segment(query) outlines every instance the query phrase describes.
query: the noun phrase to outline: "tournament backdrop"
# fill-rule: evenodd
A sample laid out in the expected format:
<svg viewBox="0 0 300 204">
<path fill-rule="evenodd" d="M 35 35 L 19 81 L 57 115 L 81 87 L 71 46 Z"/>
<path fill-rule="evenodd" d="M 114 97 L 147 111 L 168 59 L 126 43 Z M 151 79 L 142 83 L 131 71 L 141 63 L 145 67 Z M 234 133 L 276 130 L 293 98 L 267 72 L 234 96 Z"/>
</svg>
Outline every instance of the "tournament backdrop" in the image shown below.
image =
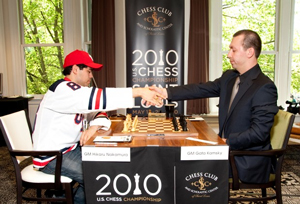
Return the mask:
<svg viewBox="0 0 300 204">
<path fill-rule="evenodd" d="M 155 85 L 159 87 L 169 87 L 182 85 L 184 77 L 184 0 L 126 0 L 126 38 L 127 82 L 127 87 L 145 87 Z M 144 116 L 147 115 L 149 110 L 152 112 L 165 112 L 164 106 L 151 107 L 147 107 L 141 103 L 141 98 L 135 98 L 135 108 L 126 110 L 134 115 Z M 175 114 L 183 114 L 183 102 L 174 102 L 176 106 Z M 170 103 L 170 101 L 164 101 L 164 103 Z"/>
</svg>

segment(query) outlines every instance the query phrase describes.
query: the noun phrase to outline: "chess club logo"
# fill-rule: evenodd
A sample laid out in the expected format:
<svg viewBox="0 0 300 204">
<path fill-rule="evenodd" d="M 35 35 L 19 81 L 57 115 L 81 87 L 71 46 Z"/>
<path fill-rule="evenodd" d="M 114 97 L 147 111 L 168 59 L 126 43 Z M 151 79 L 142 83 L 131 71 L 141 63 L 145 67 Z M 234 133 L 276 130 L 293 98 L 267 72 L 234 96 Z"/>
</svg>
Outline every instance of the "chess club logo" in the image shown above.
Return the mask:
<svg viewBox="0 0 300 204">
<path fill-rule="evenodd" d="M 187 184 L 185 188 L 188 191 L 194 194 L 193 197 L 204 197 L 202 196 L 208 197 L 210 193 L 215 192 L 217 189 L 218 191 L 218 186 L 216 186 L 218 179 L 219 178 L 215 175 L 211 173 L 207 172 L 196 172 L 186 176 L 185 179 L 187 182 Z"/>
<path fill-rule="evenodd" d="M 152 32 L 161 32 L 166 30 L 173 26 L 173 24 L 169 22 L 170 18 L 173 14 L 169 9 L 162 7 L 158 7 L 154 6 L 152 7 L 147 7 L 140 9 L 137 13 L 139 21 L 137 24 L 139 27 L 147 31 Z"/>
<path fill-rule="evenodd" d="M 152 24 L 153 27 L 157 27 L 157 28 L 161 26 L 159 25 L 167 20 L 164 17 L 160 16 L 158 16 L 157 12 L 153 12 L 153 14 L 151 16 L 143 18 L 145 19 L 143 20 L 151 24 Z"/>
<path fill-rule="evenodd" d="M 204 177 L 200 177 L 199 180 L 196 181 L 191 183 L 191 185 L 196 187 L 200 190 L 203 191 L 201 190 L 206 190 L 207 187 L 211 186 L 211 182 L 205 180 Z"/>
</svg>

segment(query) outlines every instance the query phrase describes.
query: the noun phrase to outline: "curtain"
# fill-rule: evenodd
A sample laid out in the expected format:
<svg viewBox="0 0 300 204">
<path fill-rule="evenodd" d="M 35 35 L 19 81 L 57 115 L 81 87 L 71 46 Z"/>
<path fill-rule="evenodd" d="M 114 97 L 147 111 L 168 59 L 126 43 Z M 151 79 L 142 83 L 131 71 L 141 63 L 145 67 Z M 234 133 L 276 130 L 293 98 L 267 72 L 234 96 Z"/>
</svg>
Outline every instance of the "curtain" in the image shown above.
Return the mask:
<svg viewBox="0 0 300 204">
<path fill-rule="evenodd" d="M 94 78 L 98 88 L 111 87 L 116 87 L 115 73 L 116 75 L 115 66 L 115 17 L 114 0 L 92 0 L 92 27 L 91 31 L 92 37 L 91 44 L 92 56 L 95 62 L 103 64 L 103 69 L 93 72 Z M 108 114 L 114 114 L 117 112 L 113 111 Z"/>
<path fill-rule="evenodd" d="M 191 7 L 190 14 L 190 23 L 188 53 L 188 83 L 203 83 L 209 80 L 209 75 L 209 0 L 191 0 L 190 7 Z M 209 107 L 208 99 L 199 99 L 195 100 L 191 100 L 187 101 L 187 114 L 197 114 L 208 113 Z"/>
<path fill-rule="evenodd" d="M 92 39 L 91 44 L 92 52 L 92 56 L 95 62 L 103 64 L 103 69 L 99 71 L 95 71 L 93 74 L 96 82 L 99 88 L 110 87 L 116 87 L 115 74 L 115 21 L 114 0 L 93 0 L 92 3 Z"/>
</svg>

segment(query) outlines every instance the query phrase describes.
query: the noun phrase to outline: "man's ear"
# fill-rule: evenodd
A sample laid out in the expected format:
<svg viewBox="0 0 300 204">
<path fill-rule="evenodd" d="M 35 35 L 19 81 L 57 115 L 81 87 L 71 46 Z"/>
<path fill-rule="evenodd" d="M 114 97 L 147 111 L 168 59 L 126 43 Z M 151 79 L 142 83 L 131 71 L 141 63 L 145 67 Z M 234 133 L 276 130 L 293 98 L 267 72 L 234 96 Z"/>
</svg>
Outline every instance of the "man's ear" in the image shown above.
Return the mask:
<svg viewBox="0 0 300 204">
<path fill-rule="evenodd" d="M 72 73 L 77 74 L 79 67 L 77 65 L 73 65 L 72 67 L 72 71 L 70 72 L 74 72 Z"/>
<path fill-rule="evenodd" d="M 255 58 L 255 51 L 253 47 L 251 47 L 247 49 L 247 56 L 250 58 L 254 56 Z"/>
</svg>

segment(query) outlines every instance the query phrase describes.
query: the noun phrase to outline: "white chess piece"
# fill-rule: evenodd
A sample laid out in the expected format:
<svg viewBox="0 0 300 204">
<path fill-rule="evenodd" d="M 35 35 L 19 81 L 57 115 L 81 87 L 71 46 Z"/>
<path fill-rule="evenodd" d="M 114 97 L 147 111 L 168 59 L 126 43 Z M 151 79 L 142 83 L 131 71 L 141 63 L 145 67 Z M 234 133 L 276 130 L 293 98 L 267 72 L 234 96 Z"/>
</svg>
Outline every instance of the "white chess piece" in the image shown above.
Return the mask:
<svg viewBox="0 0 300 204">
<path fill-rule="evenodd" d="M 140 176 L 136 173 L 134 177 L 135 179 L 135 185 L 136 185 L 135 189 L 133 193 L 133 195 L 141 195 L 142 194 L 140 189 L 139 188 L 139 180 Z"/>
<path fill-rule="evenodd" d="M 160 55 L 160 60 L 158 65 L 162 66 L 163 64 L 164 66 L 164 63 L 162 59 L 163 55 L 163 50 L 161 50 L 159 51 Z"/>
</svg>

